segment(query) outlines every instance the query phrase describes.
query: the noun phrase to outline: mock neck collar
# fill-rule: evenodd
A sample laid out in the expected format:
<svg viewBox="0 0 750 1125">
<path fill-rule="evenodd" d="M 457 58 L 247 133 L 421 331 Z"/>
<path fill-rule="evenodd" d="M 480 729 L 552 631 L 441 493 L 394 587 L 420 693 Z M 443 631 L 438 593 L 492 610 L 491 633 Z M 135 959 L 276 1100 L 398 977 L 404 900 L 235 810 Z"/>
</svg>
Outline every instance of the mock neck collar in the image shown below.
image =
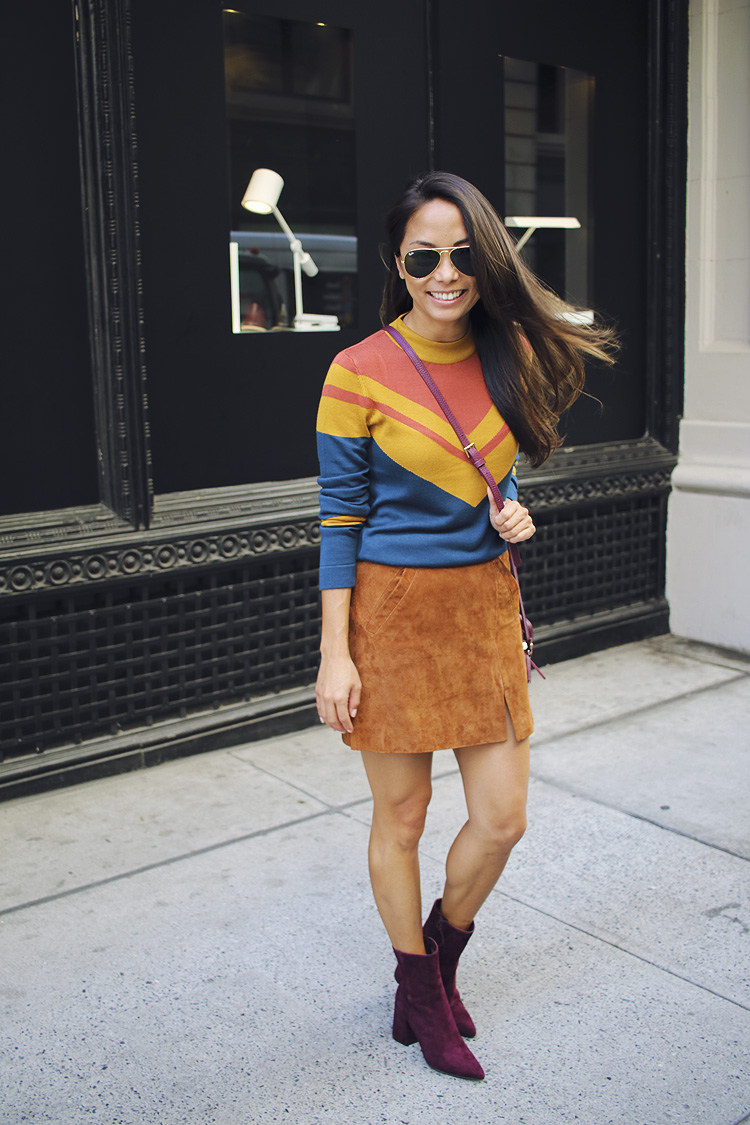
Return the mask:
<svg viewBox="0 0 750 1125">
<path fill-rule="evenodd" d="M 392 327 L 401 333 L 423 362 L 448 364 L 462 361 L 470 357 L 476 350 L 473 334 L 471 326 L 466 334 L 458 340 L 449 342 L 436 341 L 427 339 L 417 334 L 405 324 L 403 318 L 407 314 L 403 314 L 392 322 Z"/>
</svg>

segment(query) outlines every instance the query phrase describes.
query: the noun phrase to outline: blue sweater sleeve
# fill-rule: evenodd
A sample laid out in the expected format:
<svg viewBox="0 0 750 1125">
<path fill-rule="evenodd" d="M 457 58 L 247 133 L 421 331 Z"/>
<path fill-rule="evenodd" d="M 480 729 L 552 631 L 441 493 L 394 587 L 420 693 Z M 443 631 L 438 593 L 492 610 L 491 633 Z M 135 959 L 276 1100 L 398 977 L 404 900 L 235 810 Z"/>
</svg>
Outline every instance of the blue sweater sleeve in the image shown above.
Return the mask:
<svg viewBox="0 0 750 1125">
<path fill-rule="evenodd" d="M 370 450 L 371 440 L 368 422 L 369 399 L 363 395 L 359 374 L 346 353 L 340 353 L 331 365 L 322 392 L 317 421 L 317 440 L 320 474 L 318 481 L 320 488 L 321 548 L 319 587 L 323 589 L 352 588 L 355 584 L 356 566 L 362 529 L 370 511 Z"/>
<path fill-rule="evenodd" d="M 317 439 L 321 473 L 319 477 L 321 530 L 320 589 L 333 589 L 353 587 L 355 583 L 356 562 L 361 531 L 369 511 L 369 438 L 340 437 L 318 432 Z"/>
</svg>

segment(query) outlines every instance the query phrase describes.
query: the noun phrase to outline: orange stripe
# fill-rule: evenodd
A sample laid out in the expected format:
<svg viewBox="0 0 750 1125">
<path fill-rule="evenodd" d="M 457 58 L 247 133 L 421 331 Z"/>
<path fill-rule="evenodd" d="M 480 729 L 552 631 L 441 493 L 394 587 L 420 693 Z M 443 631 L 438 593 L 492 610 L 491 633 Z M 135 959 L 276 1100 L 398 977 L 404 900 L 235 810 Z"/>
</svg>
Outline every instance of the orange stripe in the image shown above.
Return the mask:
<svg viewBox="0 0 750 1125">
<path fill-rule="evenodd" d="M 347 391 L 343 389 L 326 384 L 323 389 L 322 394 L 323 396 L 361 406 L 366 409 L 371 408 L 373 404 L 372 400 L 363 396 Z"/>
<path fill-rule="evenodd" d="M 511 433 L 508 425 L 505 422 L 499 432 L 487 443 L 480 450 L 481 455 L 486 458 L 486 456 L 496 448 Z"/>
<path fill-rule="evenodd" d="M 385 404 L 378 403 L 376 407 L 385 415 L 401 422 L 407 427 L 427 437 L 458 459 L 463 460 L 466 456 L 463 449 L 455 447 L 446 439 L 437 434 L 428 427 L 423 425 Z"/>
</svg>

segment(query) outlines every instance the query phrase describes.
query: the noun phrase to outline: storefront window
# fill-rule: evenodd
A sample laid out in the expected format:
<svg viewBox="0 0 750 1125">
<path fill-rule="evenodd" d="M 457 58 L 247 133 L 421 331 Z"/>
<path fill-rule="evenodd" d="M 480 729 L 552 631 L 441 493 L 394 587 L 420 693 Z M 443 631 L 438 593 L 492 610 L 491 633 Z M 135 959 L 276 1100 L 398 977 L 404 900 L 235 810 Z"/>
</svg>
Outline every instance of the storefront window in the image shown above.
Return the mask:
<svg viewBox="0 0 750 1125">
<path fill-rule="evenodd" d="M 504 57 L 505 122 L 506 215 L 509 227 L 517 234 L 530 267 L 563 298 L 584 308 L 589 304 L 592 242 L 589 141 L 593 100 L 593 78 L 582 71 Z M 541 220 L 536 226 L 531 219 Z"/>
<path fill-rule="evenodd" d="M 227 123 L 231 194 L 230 266 L 233 294 L 233 331 L 242 332 L 334 330 L 357 324 L 357 260 L 353 82 L 353 35 L 351 30 L 326 24 L 249 15 L 238 9 L 224 9 L 224 35 Z M 268 207 L 265 214 L 243 208 L 242 199 L 256 169 L 270 169 L 278 178 L 263 177 L 264 185 L 284 183 L 273 201 L 281 217 Z M 296 285 L 292 237 L 301 243 Z"/>
</svg>

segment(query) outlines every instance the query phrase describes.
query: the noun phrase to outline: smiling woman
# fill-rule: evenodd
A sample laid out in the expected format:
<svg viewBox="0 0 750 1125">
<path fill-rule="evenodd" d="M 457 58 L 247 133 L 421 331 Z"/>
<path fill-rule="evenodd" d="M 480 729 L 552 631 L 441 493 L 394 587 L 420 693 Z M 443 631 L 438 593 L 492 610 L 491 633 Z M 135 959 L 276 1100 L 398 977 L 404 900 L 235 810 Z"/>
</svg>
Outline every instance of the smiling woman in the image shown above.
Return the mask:
<svg viewBox="0 0 750 1125">
<path fill-rule="evenodd" d="M 404 317 L 404 323 L 422 337 L 445 341 L 456 340 L 465 335 L 469 324 L 469 312 L 479 298 L 475 278 L 459 268 L 461 264 L 471 269 L 470 254 L 468 263 L 453 256 L 453 247 L 467 248 L 469 240 L 461 214 L 456 205 L 443 199 L 433 199 L 417 210 L 407 224 L 397 263 L 399 273 L 413 302 L 412 310 Z M 410 255 L 418 255 L 422 248 L 434 249 L 436 260 L 432 270 L 425 276 L 422 264 L 410 262 Z"/>
<path fill-rule="evenodd" d="M 470 183 L 450 173 L 432 172 L 411 183 L 387 218 L 388 272 L 380 315 L 389 332 L 378 332 L 336 356 L 326 379 L 318 415 L 322 528 L 320 582 L 323 613 L 321 660 L 316 693 L 319 717 L 361 755 L 375 801 L 369 853 L 373 893 L 398 961 L 393 1037 L 406 1045 L 418 1039 L 430 1066 L 464 1078 L 481 1079 L 485 1072 L 462 1040 L 476 1029 L 455 988 L 456 967 L 477 913 L 501 874 L 514 845 L 524 832 L 532 722 L 520 630 L 518 588 L 508 568 L 508 545 L 528 540 L 536 531 L 529 512 L 518 501 L 514 466 L 520 449 L 539 465 L 558 444 L 558 416 L 581 393 L 584 353 L 606 359 L 610 333 L 560 316 L 571 309 L 552 296 L 525 266 L 492 206 Z M 431 755 L 452 747 L 461 769 L 469 817 L 448 854 L 444 892 L 422 928 L 418 847 L 430 798 Z M 407 354 L 409 346 L 422 362 L 501 490 L 501 509 L 486 495 L 485 482 Z"/>
</svg>

